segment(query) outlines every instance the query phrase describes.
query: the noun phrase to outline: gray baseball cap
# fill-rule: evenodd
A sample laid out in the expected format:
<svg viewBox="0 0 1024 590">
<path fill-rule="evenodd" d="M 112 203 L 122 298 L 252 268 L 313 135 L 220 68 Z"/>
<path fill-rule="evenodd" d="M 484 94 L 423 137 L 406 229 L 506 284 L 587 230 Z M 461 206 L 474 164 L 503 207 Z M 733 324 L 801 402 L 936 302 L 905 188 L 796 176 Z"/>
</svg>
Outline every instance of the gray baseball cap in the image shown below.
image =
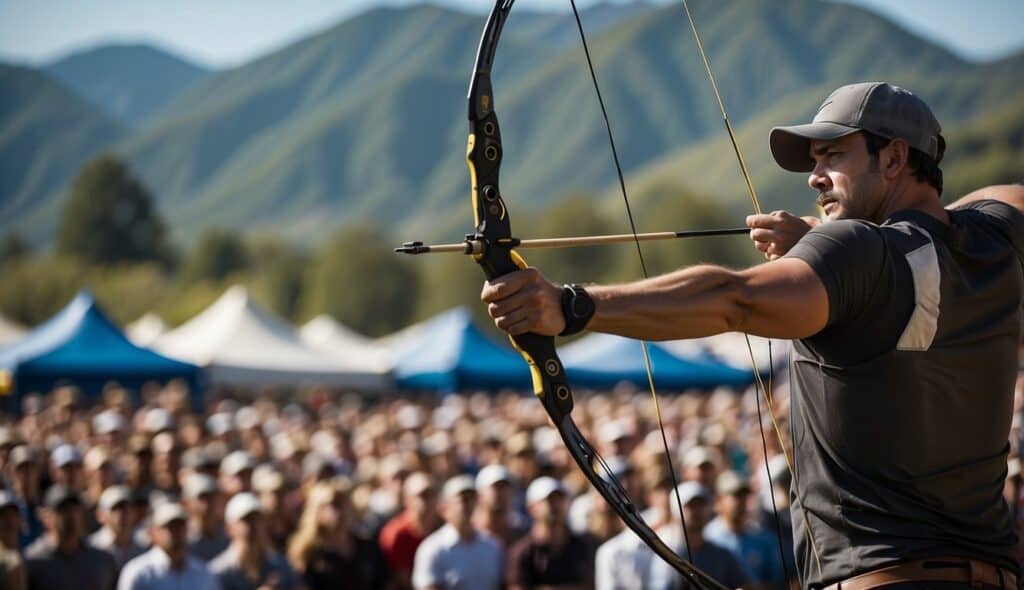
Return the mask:
<svg viewBox="0 0 1024 590">
<path fill-rule="evenodd" d="M 773 128 L 770 133 L 770 146 L 774 159 L 784 169 L 796 172 L 810 172 L 815 166 L 810 154 L 810 140 L 833 140 L 862 130 L 891 139 L 902 138 L 913 148 L 929 156 L 937 162 L 941 160 L 945 147 L 940 125 L 929 107 L 920 98 L 900 87 L 881 82 L 867 82 L 843 86 L 834 91 L 820 106 L 812 122 L 808 124 Z"/>
</svg>

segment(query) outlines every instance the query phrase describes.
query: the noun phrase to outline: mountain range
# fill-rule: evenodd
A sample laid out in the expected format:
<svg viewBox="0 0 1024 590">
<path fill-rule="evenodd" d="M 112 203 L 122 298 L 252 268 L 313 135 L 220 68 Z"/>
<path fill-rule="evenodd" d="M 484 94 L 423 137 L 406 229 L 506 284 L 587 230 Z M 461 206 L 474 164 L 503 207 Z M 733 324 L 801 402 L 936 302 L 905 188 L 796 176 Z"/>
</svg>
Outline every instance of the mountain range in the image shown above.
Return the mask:
<svg viewBox="0 0 1024 590">
<path fill-rule="evenodd" d="M 233 69 L 212 72 L 145 45 L 96 48 L 41 67 L 0 66 L 0 233 L 17 229 L 41 244 L 52 235 L 58 212 L 77 167 L 101 150 L 121 154 L 148 185 L 182 241 L 209 226 L 223 226 L 273 232 L 296 240 L 313 241 L 337 225 L 367 220 L 392 228 L 396 238 L 456 238 L 471 228 L 465 163 L 465 94 L 483 18 L 432 5 L 374 9 Z M 873 13 L 847 5 L 816 0 L 698 0 L 690 3 L 730 116 L 765 206 L 809 213 L 811 198 L 802 177 L 777 170 L 767 153 L 767 130 L 774 125 L 806 121 L 833 87 L 855 81 L 885 79 L 914 90 L 929 102 L 944 125 L 950 147 L 945 163 L 949 194 L 985 183 L 1020 180 L 1024 149 L 1024 52 L 988 63 L 971 63 Z M 684 190 L 705 195 L 739 215 L 750 208 L 716 102 L 681 6 L 600 5 L 583 12 L 583 22 L 633 201 L 650 210 Z M 541 210 L 566 194 L 593 193 L 604 208 L 622 207 L 603 122 L 572 15 L 512 11 L 492 73 L 505 146 L 503 189 L 513 210 Z M 647 229 L 669 229 L 656 220 L 644 220 Z"/>
</svg>

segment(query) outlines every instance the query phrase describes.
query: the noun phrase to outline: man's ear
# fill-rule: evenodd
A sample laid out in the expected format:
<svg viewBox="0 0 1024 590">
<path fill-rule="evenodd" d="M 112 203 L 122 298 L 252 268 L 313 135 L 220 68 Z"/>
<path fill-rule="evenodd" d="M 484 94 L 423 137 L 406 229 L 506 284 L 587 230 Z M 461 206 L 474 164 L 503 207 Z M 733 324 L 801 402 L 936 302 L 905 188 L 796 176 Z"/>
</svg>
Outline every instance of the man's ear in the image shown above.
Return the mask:
<svg viewBox="0 0 1024 590">
<path fill-rule="evenodd" d="M 894 178 L 907 166 L 909 155 L 909 146 L 905 139 L 897 138 L 891 141 L 882 151 L 881 157 L 882 161 L 881 169 L 884 175 L 890 179 Z"/>
</svg>

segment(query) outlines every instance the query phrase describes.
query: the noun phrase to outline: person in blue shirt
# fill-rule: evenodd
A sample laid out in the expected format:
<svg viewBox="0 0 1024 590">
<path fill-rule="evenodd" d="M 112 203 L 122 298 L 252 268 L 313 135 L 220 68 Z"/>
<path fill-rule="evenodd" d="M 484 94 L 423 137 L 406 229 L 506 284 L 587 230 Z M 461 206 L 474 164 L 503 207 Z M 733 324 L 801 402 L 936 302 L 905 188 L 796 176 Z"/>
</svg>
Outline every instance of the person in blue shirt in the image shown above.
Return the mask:
<svg viewBox="0 0 1024 590">
<path fill-rule="evenodd" d="M 754 587 L 763 589 L 784 588 L 786 579 L 781 560 L 777 541 L 772 534 L 756 525 L 750 516 L 751 489 L 745 479 L 733 470 L 721 472 L 716 481 L 716 495 L 715 506 L 717 515 L 703 530 L 705 539 L 728 549 L 745 565 Z"/>
</svg>

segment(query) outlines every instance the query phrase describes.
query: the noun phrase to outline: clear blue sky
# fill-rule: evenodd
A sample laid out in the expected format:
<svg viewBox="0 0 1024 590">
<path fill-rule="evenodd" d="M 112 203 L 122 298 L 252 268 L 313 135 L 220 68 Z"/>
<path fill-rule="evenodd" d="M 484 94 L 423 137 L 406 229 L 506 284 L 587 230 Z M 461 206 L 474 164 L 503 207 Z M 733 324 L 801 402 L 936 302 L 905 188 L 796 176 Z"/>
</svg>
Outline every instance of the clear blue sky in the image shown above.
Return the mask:
<svg viewBox="0 0 1024 590">
<path fill-rule="evenodd" d="M 76 50 L 112 41 L 153 43 L 162 46 L 206 66 L 222 67 L 240 63 L 320 29 L 327 28 L 344 16 L 381 4 L 410 4 L 411 0 L 0 0 L 0 60 L 37 64 Z M 843 0 L 884 14 L 917 33 L 942 43 L 960 55 L 974 59 L 987 59 L 1004 56 L 1024 47 L 1024 0 Z M 434 0 L 438 2 L 481 12 L 493 4 L 488 0 Z M 518 0 L 522 7 L 562 10 L 567 6 L 566 0 Z M 579 0 L 578 5 L 589 5 L 593 1 Z"/>
</svg>

